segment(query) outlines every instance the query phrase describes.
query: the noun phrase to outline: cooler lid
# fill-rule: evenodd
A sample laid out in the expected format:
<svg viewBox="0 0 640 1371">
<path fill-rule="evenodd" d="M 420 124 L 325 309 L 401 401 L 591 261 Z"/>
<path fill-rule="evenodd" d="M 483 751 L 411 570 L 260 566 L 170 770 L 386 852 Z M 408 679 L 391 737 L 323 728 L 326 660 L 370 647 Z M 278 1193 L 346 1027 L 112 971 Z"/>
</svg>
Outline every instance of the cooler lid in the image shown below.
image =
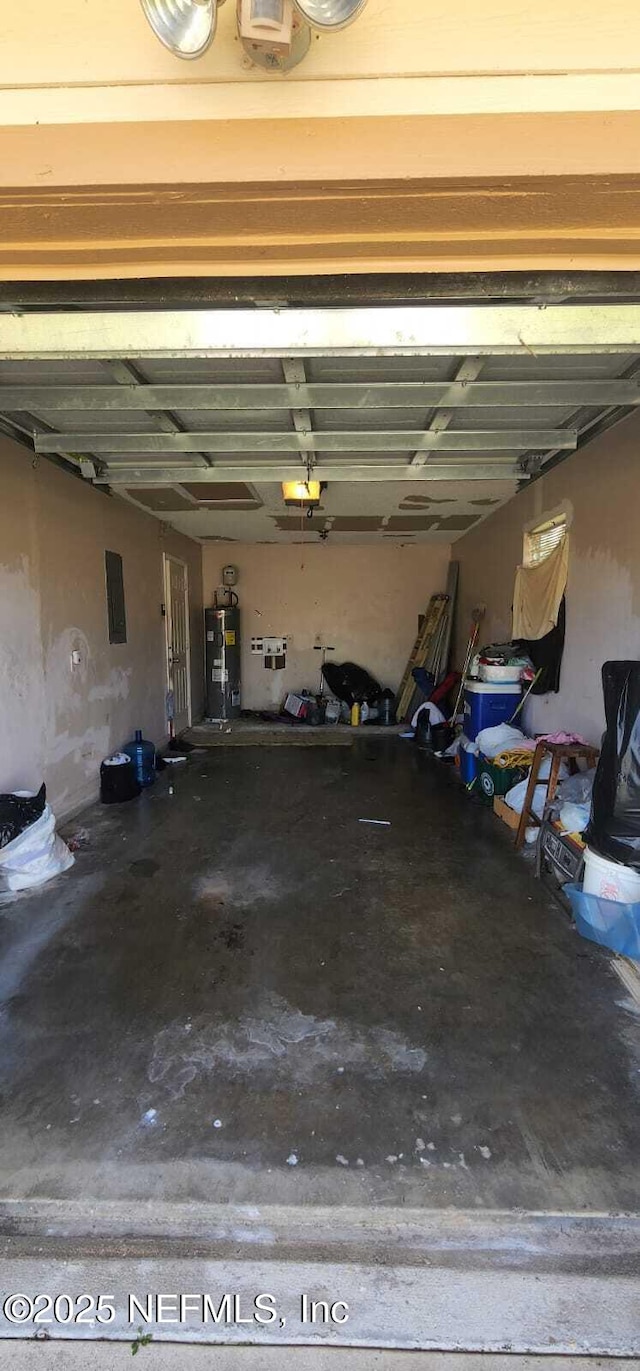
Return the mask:
<svg viewBox="0 0 640 1371">
<path fill-rule="evenodd" d="M 521 694 L 521 686 L 519 682 L 502 683 L 486 682 L 468 682 L 465 687 L 465 693 L 496 695 L 506 695 Z"/>
</svg>

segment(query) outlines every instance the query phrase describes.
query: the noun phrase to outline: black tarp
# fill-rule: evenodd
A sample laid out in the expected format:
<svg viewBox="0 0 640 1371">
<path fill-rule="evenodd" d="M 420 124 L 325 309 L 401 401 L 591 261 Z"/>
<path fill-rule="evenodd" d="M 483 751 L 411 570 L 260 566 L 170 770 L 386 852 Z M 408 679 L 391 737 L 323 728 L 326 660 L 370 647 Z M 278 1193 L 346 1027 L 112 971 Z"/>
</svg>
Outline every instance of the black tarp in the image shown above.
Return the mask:
<svg viewBox="0 0 640 1371">
<path fill-rule="evenodd" d="M 351 706 L 354 702 L 373 704 L 377 702 L 382 692 L 381 686 L 365 669 L 353 663 L 347 662 L 340 664 L 331 662 L 323 665 L 322 674 L 331 692 L 338 699 Z"/>
<path fill-rule="evenodd" d="M 606 728 L 594 783 L 590 821 L 584 836 L 589 846 L 602 856 L 640 870 L 640 661 L 606 661 L 602 670 Z"/>
<path fill-rule="evenodd" d="M 532 690 L 531 694 L 542 695 L 550 692 L 558 694 L 560 687 L 560 676 L 565 637 L 566 611 L 564 596 L 559 607 L 557 623 L 548 633 L 538 640 L 519 640 L 513 645 L 519 650 L 529 656 L 536 672 L 541 672 Z"/>
</svg>

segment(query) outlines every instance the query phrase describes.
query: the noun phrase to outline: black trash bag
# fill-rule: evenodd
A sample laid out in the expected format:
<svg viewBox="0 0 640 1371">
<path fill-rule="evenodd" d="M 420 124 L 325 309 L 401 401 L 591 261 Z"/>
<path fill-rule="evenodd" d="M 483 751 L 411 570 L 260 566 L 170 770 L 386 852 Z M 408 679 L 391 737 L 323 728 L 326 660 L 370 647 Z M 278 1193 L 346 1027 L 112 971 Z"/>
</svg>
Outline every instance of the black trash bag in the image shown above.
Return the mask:
<svg viewBox="0 0 640 1371">
<path fill-rule="evenodd" d="M 46 788 L 44 782 L 36 796 L 25 797 L 14 794 L 0 794 L 0 849 L 3 848 L 40 817 L 44 811 L 46 803 Z"/>
<path fill-rule="evenodd" d="M 640 661 L 610 661 L 603 665 L 602 674 L 606 723 L 606 730 L 594 781 L 590 820 L 584 837 L 589 846 L 602 856 L 640 870 Z"/>
<path fill-rule="evenodd" d="M 347 662 L 342 664 L 332 663 L 325 663 L 322 668 L 322 675 L 333 695 L 350 706 L 356 702 L 361 704 L 365 702 L 370 705 L 377 703 L 382 692 L 379 683 L 363 668 L 353 663 Z"/>
</svg>

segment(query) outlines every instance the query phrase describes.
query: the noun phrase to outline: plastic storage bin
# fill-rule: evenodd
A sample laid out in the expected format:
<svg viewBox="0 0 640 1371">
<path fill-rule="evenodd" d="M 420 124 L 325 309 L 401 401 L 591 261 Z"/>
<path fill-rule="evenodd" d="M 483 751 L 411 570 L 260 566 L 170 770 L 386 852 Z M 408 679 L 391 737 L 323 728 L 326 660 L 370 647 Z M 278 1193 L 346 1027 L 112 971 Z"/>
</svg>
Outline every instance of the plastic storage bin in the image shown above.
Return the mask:
<svg viewBox="0 0 640 1371">
<path fill-rule="evenodd" d="M 465 687 L 464 698 L 464 734 L 472 742 L 483 729 L 507 722 L 511 719 L 521 700 L 521 688 L 519 684 L 504 684 L 477 682 L 471 682 Z"/>
<path fill-rule="evenodd" d="M 563 892 L 569 897 L 578 931 L 586 938 L 605 946 L 618 953 L 640 961 L 640 902 L 630 903 L 605 899 L 597 895 L 585 891 L 575 884 L 566 884 Z"/>
<path fill-rule="evenodd" d="M 527 775 L 527 768 L 499 767 L 486 758 L 480 755 L 478 771 L 478 784 L 476 788 L 485 799 L 492 803 L 495 797 L 505 797 L 517 783 Z"/>
<path fill-rule="evenodd" d="M 606 901 L 640 902 L 640 873 L 624 864 L 603 857 L 587 846 L 585 855 L 584 891 L 602 898 Z"/>
<path fill-rule="evenodd" d="M 134 740 L 126 744 L 123 750 L 130 758 L 134 765 L 137 781 L 143 788 L 152 785 L 155 779 L 155 747 L 153 743 L 143 738 L 141 730 L 136 730 Z"/>
</svg>

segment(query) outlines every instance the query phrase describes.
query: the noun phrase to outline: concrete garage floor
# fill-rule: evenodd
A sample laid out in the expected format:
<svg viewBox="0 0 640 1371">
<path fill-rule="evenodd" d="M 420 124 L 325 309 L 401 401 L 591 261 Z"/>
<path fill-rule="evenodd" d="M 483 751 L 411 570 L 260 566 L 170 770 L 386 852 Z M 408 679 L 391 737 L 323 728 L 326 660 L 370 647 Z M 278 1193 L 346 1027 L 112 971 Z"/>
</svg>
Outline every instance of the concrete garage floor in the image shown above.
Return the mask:
<svg viewBox="0 0 640 1371">
<path fill-rule="evenodd" d="M 466 801 L 451 777 L 396 738 L 346 749 L 240 749 L 195 756 L 187 768 L 164 773 L 141 800 L 124 807 L 94 807 L 78 821 L 91 835 L 68 876 L 4 909 L 0 925 L 0 1050 L 3 1126 L 0 1144 L 0 1195 L 77 1197 L 79 1181 L 89 1195 L 288 1201 L 481 1205 L 492 1208 L 637 1209 L 640 1196 L 640 1025 L 603 953 L 583 941 L 510 849 L 510 836 L 489 812 Z M 359 817 L 390 819 L 391 828 L 359 824 Z"/>
<path fill-rule="evenodd" d="M 512 850 L 510 836 L 488 810 L 469 802 L 450 775 L 399 738 L 360 740 L 351 748 L 237 748 L 193 755 L 185 768 L 164 772 L 152 790 L 128 806 L 91 809 L 76 823 L 90 834 L 72 871 L 39 893 L 17 899 L 0 911 L 0 1058 L 3 1126 L 0 1141 L 1 1231 L 26 1243 L 36 1235 L 67 1237 L 90 1230 L 109 1236 L 178 1232 L 176 1212 L 185 1214 L 185 1233 L 221 1207 L 240 1206 L 253 1243 L 269 1244 L 278 1225 L 265 1232 L 262 1206 L 281 1216 L 317 1205 L 326 1231 L 351 1223 L 352 1256 L 364 1246 L 353 1216 L 365 1214 L 390 1235 L 395 1218 L 455 1212 L 488 1217 L 532 1211 L 576 1215 L 637 1213 L 640 1208 L 640 1021 L 602 950 L 583 941 Z M 228 1249 L 243 1242 L 241 1226 L 215 1230 Z M 360 824 L 359 817 L 390 819 L 391 828 Z M 484 1227 L 483 1245 L 497 1250 L 501 1240 Z M 563 1243 L 567 1225 L 555 1228 L 553 1242 Z"/>
</svg>

